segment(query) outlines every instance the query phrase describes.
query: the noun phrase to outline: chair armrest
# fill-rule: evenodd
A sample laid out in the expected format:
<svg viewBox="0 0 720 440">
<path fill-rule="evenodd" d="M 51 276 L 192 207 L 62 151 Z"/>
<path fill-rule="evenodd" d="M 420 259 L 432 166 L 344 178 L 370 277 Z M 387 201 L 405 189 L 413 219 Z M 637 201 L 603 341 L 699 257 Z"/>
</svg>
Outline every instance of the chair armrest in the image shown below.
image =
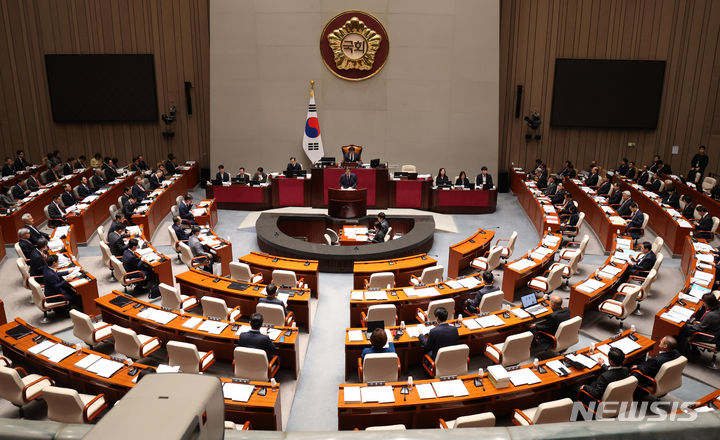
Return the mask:
<svg viewBox="0 0 720 440">
<path fill-rule="evenodd" d="M 252 281 L 255 277 L 260 276 L 261 278 L 260 283 L 264 278 L 261 272 L 257 272 L 259 273 L 251 274 L 251 279 Z M 245 422 L 248 423 L 250 422 Z"/>
<path fill-rule="evenodd" d="M 694 342 L 694 338 L 697 336 L 701 336 L 713 339 L 716 337 L 714 335 L 709 333 L 701 332 L 693 332 L 689 339 L 689 342 L 692 344 Z"/>
<path fill-rule="evenodd" d="M 533 425 L 534 424 L 530 418 L 524 413 L 520 410 L 519 409 L 515 409 L 514 411 L 514 415 L 518 415 L 526 421 L 529 425 Z M 519 425 L 517 422 L 516 423 L 513 417 L 513 424 L 518 425 Z"/>
<path fill-rule="evenodd" d="M 509 239 L 498 238 L 495 244 L 497 246 L 498 246 L 500 242 L 509 242 Z"/>
<path fill-rule="evenodd" d="M 214 352 L 213 350 L 209 350 L 206 354 L 199 359 L 199 365 L 198 363 L 199 371 L 204 371 L 202 367 L 202 365 L 205 359 L 211 356 L 215 357 L 214 356 Z M 215 363 L 215 359 L 213 358 L 212 362 L 211 362 L 207 365 L 205 369 L 209 368 L 209 367 Z"/>
<path fill-rule="evenodd" d="M 210 260 L 210 258 L 206 256 L 202 255 L 201 256 L 193 257 L 191 261 L 191 265 L 192 267 L 196 267 L 203 266 L 209 264 Z"/>
<path fill-rule="evenodd" d="M 185 309 L 184 308 L 185 306 L 183 305 L 187 302 L 189 302 L 194 300 L 197 305 L 199 302 L 195 296 L 188 296 L 187 298 L 181 301 L 181 308 Z M 239 308 L 239 306 L 235 307 L 238 308 Z"/>
<path fill-rule="evenodd" d="M 134 271 L 127 273 L 123 276 L 123 283 L 128 284 L 143 281 L 146 279 L 145 274 L 141 271 L 137 270 L 139 271 Z"/>
<path fill-rule="evenodd" d="M 95 336 L 97 332 L 101 330 L 112 326 L 112 324 L 106 323 L 106 324 L 96 328 L 95 327 L 92 333 L 93 339 L 97 339 L 96 338 Z"/>
<path fill-rule="evenodd" d="M 367 289 L 369 288 L 369 279 L 365 279 L 364 282 L 364 288 Z"/>
<path fill-rule="evenodd" d="M 438 428 L 443 429 L 449 429 L 444 419 L 440 418 L 439 420 L 438 418 Z"/>
<path fill-rule="evenodd" d="M 363 311 L 361 311 L 361 325 L 362 327 L 366 327 L 367 323 L 367 316 L 365 312 Z"/>
<path fill-rule="evenodd" d="M 557 345 L 557 340 L 555 336 L 546 332 L 542 331 L 537 331 L 536 336 L 540 334 L 542 334 L 546 336 L 552 340 L 553 342 L 553 347 L 554 349 Z"/>
<path fill-rule="evenodd" d="M 43 298 L 42 304 L 44 308 L 49 308 L 47 300 L 60 298 L 64 301 L 55 302 L 51 303 L 53 305 L 50 308 L 58 307 L 68 305 L 69 303 L 65 298 L 63 295 L 59 294 Z"/>
<path fill-rule="evenodd" d="M 419 308 L 417 308 L 416 318 L 417 318 L 420 323 L 425 323 L 427 320 L 427 316 L 426 312 Z"/>
<path fill-rule="evenodd" d="M 242 430 L 251 430 L 251 423 L 250 421 L 246 421 L 243 425 L 241 429 Z"/>
<path fill-rule="evenodd" d="M 27 376 L 28 373 L 27 372 L 23 367 L 18 366 L 13 368 L 20 373 L 22 373 L 21 376 L 22 377 Z"/>
<path fill-rule="evenodd" d="M 241 313 L 240 306 L 236 306 L 234 307 L 228 311 L 228 320 L 232 320 L 231 317 L 234 311 L 237 310 L 240 312 L 240 315 L 237 316 L 241 316 Z"/>
<path fill-rule="evenodd" d="M 291 312 L 288 312 L 285 318 L 285 322 L 286 326 L 291 326 L 294 321 L 294 312 L 290 311 Z"/>
<path fill-rule="evenodd" d="M 423 358 L 423 367 L 428 374 L 432 377 L 436 376 L 435 375 L 436 365 L 432 358 L 429 355 L 425 354 Z"/>
<path fill-rule="evenodd" d="M 300 278 L 297 282 L 297 284 L 296 282 L 297 287 L 302 287 L 302 286 L 304 283 L 304 278 Z"/>
<path fill-rule="evenodd" d="M 146 342 L 141 344 L 139 348 L 140 348 L 140 354 L 143 355 L 147 355 L 150 353 L 143 353 L 143 350 L 145 346 L 149 344 L 155 340 L 157 340 L 158 344 L 159 345 L 155 348 L 157 349 L 161 347 L 161 342 L 158 337 L 153 337 L 149 339 Z"/>
<path fill-rule="evenodd" d="M 421 279 L 415 275 L 411 274 L 411 280 L 416 280 L 419 284 L 421 283 Z"/>
<path fill-rule="evenodd" d="M 357 359 L 358 363 L 358 377 L 360 382 L 363 382 L 363 371 L 362 358 L 360 357 Z"/>
<path fill-rule="evenodd" d="M 24 401 L 28 401 L 27 392 L 29 388 L 45 380 L 49 381 L 50 385 L 54 385 L 54 383 L 51 378 L 47 376 L 43 376 L 29 383 L 23 387 L 22 392 L 22 397 Z M 39 396 L 41 393 L 36 394 Z"/>
<path fill-rule="evenodd" d="M 650 387 L 646 388 L 639 385 L 637 386 L 652 394 L 656 391 L 657 384 L 654 378 L 646 375 L 639 370 L 637 369 L 633 369 L 630 374 L 636 374 L 641 376 L 649 381 L 650 381 L 651 385 Z"/>
<path fill-rule="evenodd" d="M 90 407 L 97 401 L 104 398 L 104 394 L 99 394 L 87 403 L 83 409 L 83 418 L 86 424 L 88 423 L 96 417 L 101 413 L 103 409 L 107 408 L 107 404 L 105 401 L 103 404 L 92 416 L 88 417 L 87 413 Z"/>
<path fill-rule="evenodd" d="M 268 364 L 268 377 L 272 378 L 277 372 L 279 368 L 279 363 L 278 365 L 279 360 L 278 356 L 273 356 L 273 357 Z"/>
<path fill-rule="evenodd" d="M 485 345 L 492 347 L 498 354 L 498 358 L 497 363 L 502 363 L 502 351 L 492 343 L 488 343 Z M 486 348 L 486 354 L 487 352 L 487 346 Z"/>
<path fill-rule="evenodd" d="M 587 395 L 590 399 L 598 403 L 601 403 L 601 401 L 590 394 L 590 393 L 585 390 L 581 388 L 578 392 L 577 398 L 575 400 L 580 402 L 586 409 L 590 409 L 593 413 L 593 414 L 597 414 L 596 413 L 593 409 L 588 407 L 584 402 L 580 401 L 579 397 L 582 393 L 583 394 Z"/>
</svg>

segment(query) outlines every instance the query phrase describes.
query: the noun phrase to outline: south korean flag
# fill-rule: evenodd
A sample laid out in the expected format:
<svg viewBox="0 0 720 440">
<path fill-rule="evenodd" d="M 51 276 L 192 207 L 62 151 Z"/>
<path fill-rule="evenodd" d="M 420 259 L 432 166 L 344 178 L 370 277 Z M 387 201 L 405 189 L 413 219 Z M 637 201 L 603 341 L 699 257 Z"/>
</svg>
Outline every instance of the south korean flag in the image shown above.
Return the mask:
<svg viewBox="0 0 720 440">
<path fill-rule="evenodd" d="M 314 90 L 311 88 L 308 110 L 303 136 L 303 148 L 308 159 L 313 163 L 319 161 L 324 155 L 323 145 L 320 132 L 319 121 L 317 115 L 317 109 L 314 97 Z"/>
</svg>

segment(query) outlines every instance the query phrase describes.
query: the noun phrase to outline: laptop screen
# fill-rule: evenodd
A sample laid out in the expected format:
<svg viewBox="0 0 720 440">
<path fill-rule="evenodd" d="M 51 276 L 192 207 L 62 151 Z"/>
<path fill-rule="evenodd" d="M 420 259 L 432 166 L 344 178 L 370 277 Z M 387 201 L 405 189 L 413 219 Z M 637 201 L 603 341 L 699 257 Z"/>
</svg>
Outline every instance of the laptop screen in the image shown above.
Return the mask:
<svg viewBox="0 0 720 440">
<path fill-rule="evenodd" d="M 523 308 L 531 307 L 532 306 L 537 304 L 537 299 L 535 294 L 533 293 L 526 295 L 521 297 L 521 300 Z"/>
<path fill-rule="evenodd" d="M 371 333 L 377 328 L 384 329 L 384 321 L 380 320 L 378 321 L 368 321 L 367 324 L 367 333 Z"/>
</svg>

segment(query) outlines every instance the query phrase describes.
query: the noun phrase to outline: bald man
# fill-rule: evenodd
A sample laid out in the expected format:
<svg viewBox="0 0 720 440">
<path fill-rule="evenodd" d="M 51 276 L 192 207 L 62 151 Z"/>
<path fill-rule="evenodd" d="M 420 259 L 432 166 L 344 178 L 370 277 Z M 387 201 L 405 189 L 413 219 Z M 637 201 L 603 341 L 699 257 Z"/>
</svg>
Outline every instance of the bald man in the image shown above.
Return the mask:
<svg viewBox="0 0 720 440">
<path fill-rule="evenodd" d="M 659 353 L 655 357 L 650 357 L 645 361 L 631 367 L 632 374 L 638 378 L 638 386 L 634 392 L 635 399 L 640 399 L 645 397 L 649 394 L 647 389 L 652 387 L 652 383 L 648 378 L 655 378 L 664 363 L 677 359 L 681 355 L 677 349 L 677 340 L 671 336 L 664 336 L 658 344 Z"/>
<path fill-rule="evenodd" d="M 563 307 L 563 299 L 558 295 L 552 295 L 550 298 L 550 306 L 553 312 L 542 321 L 536 324 L 530 324 L 531 331 L 535 336 L 533 343 L 534 347 L 540 350 L 553 349 L 553 340 L 543 333 L 554 336 L 560 324 L 570 318 L 570 312 L 568 308 Z"/>
</svg>

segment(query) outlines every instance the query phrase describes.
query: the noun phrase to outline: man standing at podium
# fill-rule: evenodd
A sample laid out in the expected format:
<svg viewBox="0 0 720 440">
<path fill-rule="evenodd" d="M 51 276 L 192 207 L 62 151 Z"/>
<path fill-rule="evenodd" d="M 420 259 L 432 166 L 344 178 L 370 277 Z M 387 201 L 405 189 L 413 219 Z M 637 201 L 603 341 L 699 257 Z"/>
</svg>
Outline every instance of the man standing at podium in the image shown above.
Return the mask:
<svg viewBox="0 0 720 440">
<path fill-rule="evenodd" d="M 340 187 L 343 189 L 351 188 L 356 189 L 358 181 L 357 176 L 353 173 L 351 173 L 350 168 L 346 166 L 345 173 L 341 176 L 340 181 Z"/>
</svg>

